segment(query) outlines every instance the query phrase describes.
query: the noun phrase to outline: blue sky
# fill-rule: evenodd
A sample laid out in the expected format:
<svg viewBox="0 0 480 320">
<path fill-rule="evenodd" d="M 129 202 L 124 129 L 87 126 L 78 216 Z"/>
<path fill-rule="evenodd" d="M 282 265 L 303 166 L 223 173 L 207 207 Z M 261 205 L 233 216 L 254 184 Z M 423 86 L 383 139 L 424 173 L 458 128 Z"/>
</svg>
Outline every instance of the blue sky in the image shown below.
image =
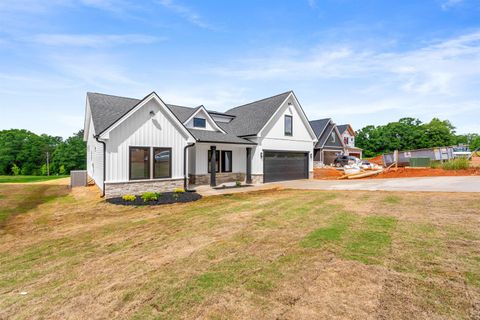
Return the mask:
<svg viewBox="0 0 480 320">
<path fill-rule="evenodd" d="M 117 0 L 0 0 L 0 129 L 23 128 L 39 133 L 68 136 L 82 127 L 86 92 L 91 91 L 140 98 L 155 90 L 167 103 L 194 106 L 204 104 L 207 108 L 223 111 L 231 107 L 293 89 L 310 119 L 332 117 L 337 124 L 350 123 L 357 129 L 369 124 L 383 124 L 406 116 L 419 117 L 423 122 L 435 117 L 451 120 L 459 133 L 480 132 L 480 0 L 378 0 L 219 1 L 157 0 L 151 1 Z"/>
</svg>

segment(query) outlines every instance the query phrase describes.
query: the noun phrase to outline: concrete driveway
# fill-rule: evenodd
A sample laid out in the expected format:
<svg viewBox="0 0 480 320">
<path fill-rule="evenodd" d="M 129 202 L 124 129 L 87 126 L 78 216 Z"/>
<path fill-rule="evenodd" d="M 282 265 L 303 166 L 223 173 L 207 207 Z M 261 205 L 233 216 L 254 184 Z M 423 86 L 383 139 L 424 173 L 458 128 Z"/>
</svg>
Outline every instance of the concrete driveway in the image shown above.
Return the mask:
<svg viewBox="0 0 480 320">
<path fill-rule="evenodd" d="M 271 185 L 280 185 L 286 188 L 299 189 L 337 190 L 363 190 L 404 191 L 417 191 L 440 192 L 480 192 L 480 176 L 454 176 L 450 177 L 429 177 L 407 178 L 383 179 L 344 180 L 301 180 L 287 181 L 279 183 L 271 183 Z"/>
</svg>

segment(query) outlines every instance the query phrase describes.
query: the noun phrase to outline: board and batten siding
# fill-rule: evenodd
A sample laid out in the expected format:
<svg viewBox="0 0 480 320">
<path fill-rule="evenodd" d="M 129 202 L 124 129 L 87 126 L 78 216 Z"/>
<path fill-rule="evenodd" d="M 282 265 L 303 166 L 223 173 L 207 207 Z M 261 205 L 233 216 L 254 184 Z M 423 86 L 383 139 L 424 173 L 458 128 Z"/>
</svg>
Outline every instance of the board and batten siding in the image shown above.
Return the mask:
<svg viewBox="0 0 480 320">
<path fill-rule="evenodd" d="M 300 108 L 291 95 L 282 105 L 278 111 L 271 120 L 261 132 L 258 141 L 258 146 L 253 151 L 252 174 L 263 174 L 263 158 L 259 155 L 265 150 L 288 151 L 296 151 L 309 153 L 309 166 L 309 171 L 313 171 L 313 162 L 310 153 L 313 157 L 314 140 L 307 127 L 308 123 L 302 120 Z M 293 124 L 293 132 L 292 136 L 286 136 L 284 130 L 284 121 L 285 115 L 292 116 Z"/>
<path fill-rule="evenodd" d="M 191 167 L 194 171 L 189 173 L 199 175 L 208 173 L 208 151 L 212 145 L 216 146 L 216 150 L 222 151 L 223 150 L 228 151 L 232 151 L 232 173 L 246 173 L 246 146 L 241 146 L 232 144 L 202 143 L 197 143 L 195 146 L 195 151 L 194 162 Z"/>
<path fill-rule="evenodd" d="M 96 185 L 103 191 L 103 145 L 94 138 L 95 132 L 92 118 L 90 119 L 89 130 L 87 140 L 87 172 L 88 176 L 94 180 Z"/>
<path fill-rule="evenodd" d="M 143 106 L 110 132 L 110 139 L 106 140 L 107 150 L 106 158 L 107 164 L 106 182 L 125 182 L 129 181 L 129 147 L 158 147 L 171 148 L 172 179 L 178 179 L 183 178 L 183 156 L 184 148 L 187 144 L 188 136 L 183 132 L 177 124 L 172 121 L 166 110 L 155 101 L 153 100 Z M 156 114 L 153 116 L 149 115 L 152 110 Z"/>
</svg>

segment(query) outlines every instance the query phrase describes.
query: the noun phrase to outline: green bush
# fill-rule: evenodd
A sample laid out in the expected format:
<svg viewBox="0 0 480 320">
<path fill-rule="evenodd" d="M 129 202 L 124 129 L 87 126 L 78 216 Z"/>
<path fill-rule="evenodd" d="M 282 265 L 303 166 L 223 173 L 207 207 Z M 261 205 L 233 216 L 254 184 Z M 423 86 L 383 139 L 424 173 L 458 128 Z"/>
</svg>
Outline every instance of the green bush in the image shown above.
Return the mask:
<svg viewBox="0 0 480 320">
<path fill-rule="evenodd" d="M 470 165 L 469 160 L 465 158 L 459 158 L 441 163 L 439 167 L 440 167 L 445 170 L 461 170 L 468 169 Z"/>
<path fill-rule="evenodd" d="M 241 182 L 240 181 L 236 181 L 235 183 L 236 187 L 240 187 L 241 186 Z"/>
<path fill-rule="evenodd" d="M 19 175 L 21 170 L 20 169 L 16 164 L 13 164 L 12 168 L 11 168 L 13 175 L 17 176 Z"/>
<path fill-rule="evenodd" d="M 142 194 L 141 197 L 144 201 L 145 202 L 151 201 L 155 201 L 158 200 L 159 195 L 158 193 L 150 192 L 146 192 Z"/>
<path fill-rule="evenodd" d="M 125 201 L 132 202 L 136 200 L 136 196 L 135 195 L 127 194 L 123 196 L 122 195 L 122 199 Z"/>
</svg>

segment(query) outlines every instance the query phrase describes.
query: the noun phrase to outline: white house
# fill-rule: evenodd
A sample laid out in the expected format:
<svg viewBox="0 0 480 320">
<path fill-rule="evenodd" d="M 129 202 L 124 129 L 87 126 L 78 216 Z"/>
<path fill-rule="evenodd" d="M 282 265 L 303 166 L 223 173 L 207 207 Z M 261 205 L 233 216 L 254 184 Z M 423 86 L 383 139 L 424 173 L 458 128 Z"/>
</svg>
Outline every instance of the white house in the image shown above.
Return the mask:
<svg viewBox="0 0 480 320">
<path fill-rule="evenodd" d="M 108 198 L 130 193 L 137 194 L 147 191 L 170 191 L 178 187 L 187 188 L 191 185 L 208 184 L 212 186 L 231 181 L 244 181 L 248 183 L 259 183 L 283 180 L 310 178 L 313 174 L 313 148 L 317 140 L 305 114 L 293 92 L 289 91 L 278 95 L 233 108 L 223 113 L 208 110 L 203 106 L 192 108 L 167 104 L 154 92 L 140 100 L 97 93 L 87 93 L 84 132 L 84 139 L 87 143 L 87 173 Z"/>
</svg>

